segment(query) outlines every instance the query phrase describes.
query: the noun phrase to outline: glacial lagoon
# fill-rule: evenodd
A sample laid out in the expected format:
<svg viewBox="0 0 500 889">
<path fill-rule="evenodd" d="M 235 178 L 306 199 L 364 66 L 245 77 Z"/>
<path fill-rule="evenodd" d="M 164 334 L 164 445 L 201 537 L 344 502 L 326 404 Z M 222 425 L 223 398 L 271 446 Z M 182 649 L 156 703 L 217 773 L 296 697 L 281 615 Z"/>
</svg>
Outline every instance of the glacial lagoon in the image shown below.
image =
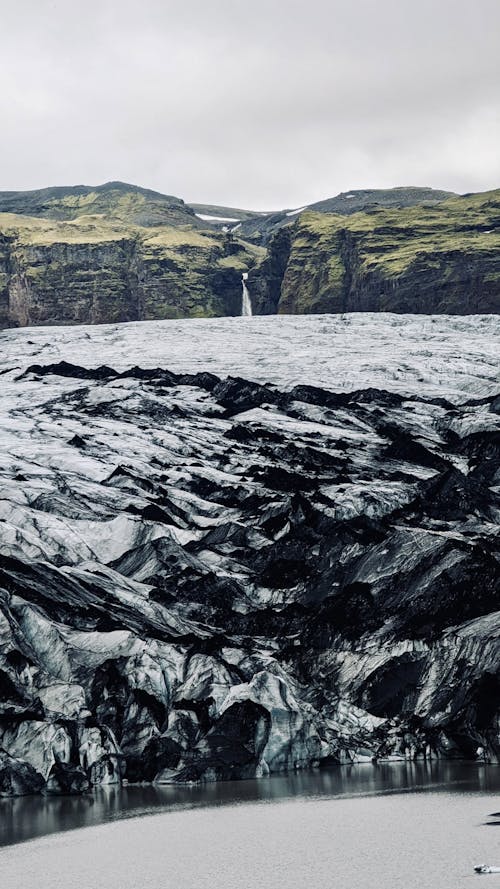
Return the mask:
<svg viewBox="0 0 500 889">
<path fill-rule="evenodd" d="M 35 886 L 39 889 L 201 889 L 216 886 L 220 889 L 288 889 L 292 887 L 353 889 L 463 889 L 474 884 L 473 864 L 500 862 L 500 826 L 496 818 L 488 816 L 500 808 L 500 768 L 481 764 L 402 762 L 374 766 L 363 764 L 261 779 L 187 787 L 159 786 L 109 786 L 78 798 L 30 797 L 0 800 L 0 868 L 2 889 Z"/>
</svg>

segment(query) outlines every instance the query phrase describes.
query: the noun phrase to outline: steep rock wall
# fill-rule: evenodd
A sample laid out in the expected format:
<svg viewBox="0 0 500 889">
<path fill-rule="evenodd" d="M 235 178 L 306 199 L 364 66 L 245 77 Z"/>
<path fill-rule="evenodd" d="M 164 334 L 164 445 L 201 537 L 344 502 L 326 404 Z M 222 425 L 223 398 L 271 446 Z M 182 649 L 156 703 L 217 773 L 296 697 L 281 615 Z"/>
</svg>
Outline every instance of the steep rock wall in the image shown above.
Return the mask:
<svg viewBox="0 0 500 889">
<path fill-rule="evenodd" d="M 499 312 L 500 308 L 500 200 L 498 192 L 447 201 L 433 206 L 390 209 L 377 208 L 348 217 L 307 211 L 276 233 L 269 243 L 267 259 L 250 275 L 251 290 L 258 312 L 291 314 L 384 311 L 433 314 L 461 314 Z"/>
<path fill-rule="evenodd" d="M 14 326 L 91 323 L 138 320 L 137 276 L 134 272 L 136 245 L 134 240 L 124 238 L 108 242 L 92 243 L 65 243 L 44 245 L 14 244 L 11 253 L 11 275 L 8 283 L 10 323 Z"/>
<path fill-rule="evenodd" d="M 0 328 L 9 326 L 10 321 L 9 316 L 9 292 L 10 270 L 10 239 L 0 234 Z"/>
<path fill-rule="evenodd" d="M 340 231 L 333 240 L 329 250 L 292 243 L 290 258 L 284 273 L 277 312 L 288 314 L 321 313 L 325 312 L 382 311 L 430 314 L 465 314 L 498 312 L 500 308 L 500 253 L 485 250 L 465 251 L 431 251 L 418 255 L 405 269 L 393 273 L 390 269 L 372 268 L 367 264 L 356 239 L 350 232 Z"/>
<path fill-rule="evenodd" d="M 158 229 L 146 235 L 139 229 L 128 231 L 118 228 L 96 234 L 91 225 L 89 233 L 63 225 L 36 221 L 40 227 L 34 230 L 15 229 L 15 217 L 10 217 L 11 231 L 0 240 L 0 326 L 50 325 L 119 322 L 172 318 L 238 315 L 241 309 L 241 276 L 255 260 L 255 249 L 215 233 L 201 233 L 189 230 Z"/>
<path fill-rule="evenodd" d="M 286 226 L 278 231 L 270 241 L 266 258 L 260 265 L 249 272 L 248 285 L 252 295 L 252 304 L 254 313 L 262 315 L 276 314 L 280 303 L 284 275 L 289 261 L 292 241 L 292 230 L 290 226 Z"/>
</svg>

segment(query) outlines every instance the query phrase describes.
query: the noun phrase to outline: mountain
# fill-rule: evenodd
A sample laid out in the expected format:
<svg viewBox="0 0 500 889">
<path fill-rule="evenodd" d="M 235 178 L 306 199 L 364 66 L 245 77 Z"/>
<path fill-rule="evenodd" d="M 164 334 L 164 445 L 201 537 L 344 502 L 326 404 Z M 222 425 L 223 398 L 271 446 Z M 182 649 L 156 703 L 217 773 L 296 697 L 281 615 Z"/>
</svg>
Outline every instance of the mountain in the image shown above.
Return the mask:
<svg viewBox="0 0 500 889">
<path fill-rule="evenodd" d="M 0 192 L 0 213 L 11 213 L 33 217 L 57 220 L 75 220 L 80 217 L 97 215 L 138 226 L 187 225 L 202 227 L 193 210 L 180 199 L 136 186 L 120 182 L 110 182 L 99 186 L 83 186 L 57 187 L 25 192 Z"/>
<path fill-rule="evenodd" d="M 267 217 L 267 213 L 263 213 L 235 208 L 216 205 L 198 204 L 189 204 L 188 206 L 193 210 L 198 217 L 210 222 L 212 225 L 217 226 L 227 220 L 235 223 L 260 217 Z"/>
<path fill-rule="evenodd" d="M 199 220 L 181 200 L 121 183 L 109 183 L 94 189 L 83 187 L 52 189 L 37 192 L 0 194 L 0 326 L 80 323 L 239 314 L 241 297 L 241 274 L 263 255 L 264 249 L 216 231 Z"/>
<path fill-rule="evenodd" d="M 498 321 L 495 317 L 427 318 L 365 313 L 347 317 L 261 318 L 235 325 L 230 319 L 12 331 L 0 333 L 0 477 L 0 794 L 83 792 L 88 786 L 142 780 L 172 783 L 251 777 L 304 767 L 342 763 L 459 757 L 498 762 L 500 755 L 500 553 L 498 535 L 499 408 L 495 356 Z"/>
<path fill-rule="evenodd" d="M 376 208 L 401 208 L 424 204 L 430 205 L 439 203 L 457 195 L 452 192 L 423 187 L 397 187 L 389 189 L 371 189 L 357 190 L 341 193 L 337 196 L 308 205 L 308 209 L 313 211 L 349 215 L 361 211 Z"/>
<path fill-rule="evenodd" d="M 375 206 L 371 209 L 345 216 L 308 210 L 301 213 L 293 224 L 281 229 L 270 241 L 266 260 L 250 272 L 249 283 L 256 311 L 264 313 L 312 313 L 358 311 L 382 311 L 462 314 L 500 311 L 500 190 L 454 198 L 431 205 L 425 204 L 400 208 Z"/>
<path fill-rule="evenodd" d="M 446 192 L 412 188 L 351 192 L 303 209 L 266 214 L 209 205 L 187 205 L 180 199 L 123 183 L 113 182 L 97 187 L 80 186 L 33 191 L 0 193 L 0 327 L 239 315 L 241 310 L 242 273 L 249 273 L 248 283 L 254 314 L 372 311 L 443 313 L 498 312 L 500 300 L 500 191 L 450 198 Z"/>
<path fill-rule="evenodd" d="M 231 211 L 235 219 L 239 219 L 241 223 L 237 228 L 239 236 L 265 245 L 279 229 L 287 225 L 303 211 L 308 210 L 315 212 L 347 215 L 376 208 L 401 208 L 424 204 L 433 205 L 456 195 L 450 192 L 428 188 L 406 187 L 389 189 L 356 190 L 340 194 L 332 198 L 316 202 L 300 208 L 277 211 L 266 214 L 258 213 L 243 215 L 245 211 Z M 214 216 L 229 215 L 225 208 L 212 207 L 211 211 Z M 189 205 L 194 209 L 199 205 Z"/>
</svg>

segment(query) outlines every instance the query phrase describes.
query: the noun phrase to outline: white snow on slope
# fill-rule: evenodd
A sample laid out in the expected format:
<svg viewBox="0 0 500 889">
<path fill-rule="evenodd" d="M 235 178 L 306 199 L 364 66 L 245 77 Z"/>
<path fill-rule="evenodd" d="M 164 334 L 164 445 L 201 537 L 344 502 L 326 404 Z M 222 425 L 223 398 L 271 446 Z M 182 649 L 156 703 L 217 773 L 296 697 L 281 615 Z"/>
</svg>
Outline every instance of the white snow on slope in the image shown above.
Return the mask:
<svg viewBox="0 0 500 889">
<path fill-rule="evenodd" d="M 203 221 L 226 223 L 238 222 L 238 218 L 225 217 L 213 216 L 215 215 L 199 214 L 197 212 L 196 217 Z"/>
</svg>

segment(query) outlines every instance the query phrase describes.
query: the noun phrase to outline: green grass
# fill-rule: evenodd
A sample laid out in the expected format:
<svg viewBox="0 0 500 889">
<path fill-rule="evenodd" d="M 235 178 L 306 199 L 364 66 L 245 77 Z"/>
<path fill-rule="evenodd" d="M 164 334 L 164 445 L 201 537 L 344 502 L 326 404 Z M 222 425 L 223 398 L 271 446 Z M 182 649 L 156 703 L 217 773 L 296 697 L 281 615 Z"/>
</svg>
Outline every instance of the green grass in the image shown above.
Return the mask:
<svg viewBox="0 0 500 889">
<path fill-rule="evenodd" d="M 111 223 L 102 216 L 83 216 L 81 220 L 69 221 L 57 221 L 49 219 L 31 217 L 14 214 L 0 214 L 0 232 L 14 238 L 23 244 L 44 245 L 82 243 L 95 243 L 119 240 L 127 236 L 130 227 Z"/>
<path fill-rule="evenodd" d="M 378 270 L 388 276 L 398 276 L 420 257 L 434 257 L 451 252 L 492 251 L 500 249 L 500 190 L 461 198 L 452 198 L 437 205 L 408 207 L 403 209 L 381 208 L 348 216 L 305 211 L 296 223 L 296 234 L 293 240 L 293 250 L 308 251 L 313 247 L 318 250 L 339 250 L 341 233 L 349 233 L 356 243 L 360 258 L 367 270 Z"/>
<path fill-rule="evenodd" d="M 220 241 L 215 234 L 207 233 L 185 227 L 161 227 L 148 228 L 144 231 L 141 238 L 145 246 L 150 245 L 154 247 L 176 248 L 179 247 L 198 247 L 203 249 L 216 248 L 220 246 Z"/>
</svg>

